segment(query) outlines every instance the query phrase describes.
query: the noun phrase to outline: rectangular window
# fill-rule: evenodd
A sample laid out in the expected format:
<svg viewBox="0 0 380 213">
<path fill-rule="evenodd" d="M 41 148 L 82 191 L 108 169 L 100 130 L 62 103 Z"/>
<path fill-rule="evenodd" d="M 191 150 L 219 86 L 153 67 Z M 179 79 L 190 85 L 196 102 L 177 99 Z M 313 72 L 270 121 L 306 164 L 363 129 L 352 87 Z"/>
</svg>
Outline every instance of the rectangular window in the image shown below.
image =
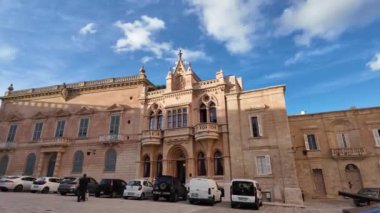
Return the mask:
<svg viewBox="0 0 380 213">
<path fill-rule="evenodd" d="M 177 122 L 176 124 L 177 120 L 176 110 L 173 110 L 173 128 L 177 128 Z"/>
<path fill-rule="evenodd" d="M 9 129 L 7 140 L 6 142 L 8 143 L 13 142 L 16 134 L 17 126 L 16 124 L 12 124 Z"/>
<path fill-rule="evenodd" d="M 112 135 L 118 135 L 119 133 L 119 127 L 120 119 L 120 115 L 112 115 L 111 118 L 110 128 L 110 132 L 108 132 Z"/>
<path fill-rule="evenodd" d="M 37 122 L 35 125 L 33 136 L 33 141 L 38 141 L 41 137 L 42 130 L 43 126 L 43 122 Z"/>
<path fill-rule="evenodd" d="M 340 133 L 336 134 L 338 145 L 339 148 L 348 148 L 350 147 L 349 138 L 347 133 Z"/>
<path fill-rule="evenodd" d="M 380 147 L 380 129 L 374 129 L 372 130 L 375 142 L 376 147 Z"/>
<path fill-rule="evenodd" d="M 183 127 L 187 127 L 187 109 L 185 108 L 183 108 Z"/>
<path fill-rule="evenodd" d="M 306 150 L 318 150 L 316 139 L 314 134 L 305 134 L 304 137 L 305 142 L 305 146 Z"/>
<path fill-rule="evenodd" d="M 178 126 L 179 128 L 182 127 L 182 109 L 180 109 L 177 110 L 178 112 L 177 116 L 178 120 Z"/>
<path fill-rule="evenodd" d="M 269 155 L 265 155 L 263 156 L 258 156 L 256 157 L 256 161 L 257 175 L 271 175 L 272 173 L 271 167 L 271 163 L 270 156 Z"/>
<path fill-rule="evenodd" d="M 89 118 L 81 118 L 80 121 L 79 130 L 78 137 L 80 138 L 87 137 L 88 126 L 89 122 Z"/>
<path fill-rule="evenodd" d="M 64 133 L 65 123 L 65 121 L 63 120 L 59 120 L 57 123 L 57 125 L 55 135 L 56 138 L 62 138 Z"/>
<path fill-rule="evenodd" d="M 250 117 L 251 133 L 252 136 L 254 137 L 258 137 L 262 136 L 262 131 L 261 129 L 260 120 L 258 116 L 253 116 L 251 117 Z"/>
<path fill-rule="evenodd" d="M 167 128 L 171 128 L 172 124 L 171 126 L 172 123 L 172 120 L 171 111 L 168 111 L 167 114 Z"/>
</svg>

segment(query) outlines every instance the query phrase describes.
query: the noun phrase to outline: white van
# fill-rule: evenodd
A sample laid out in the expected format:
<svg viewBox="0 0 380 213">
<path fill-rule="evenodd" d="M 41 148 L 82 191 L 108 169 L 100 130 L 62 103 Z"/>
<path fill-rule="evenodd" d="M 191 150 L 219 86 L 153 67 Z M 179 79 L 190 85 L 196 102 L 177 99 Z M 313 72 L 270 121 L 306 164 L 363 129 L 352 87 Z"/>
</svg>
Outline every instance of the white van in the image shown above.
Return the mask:
<svg viewBox="0 0 380 213">
<path fill-rule="evenodd" d="M 259 208 L 262 204 L 262 196 L 261 189 L 259 186 L 258 182 L 253 180 L 247 179 L 233 179 L 231 182 L 230 194 L 231 204 L 231 208 L 234 208 L 239 205 L 242 206 L 251 206 L 256 210 L 260 209 Z"/>
<path fill-rule="evenodd" d="M 222 197 L 224 197 L 224 189 L 218 186 L 215 180 L 202 178 L 192 178 L 189 183 L 188 190 L 188 197 L 189 203 L 200 202 L 206 202 L 213 206 L 216 201 L 220 202 L 222 201 Z"/>
</svg>

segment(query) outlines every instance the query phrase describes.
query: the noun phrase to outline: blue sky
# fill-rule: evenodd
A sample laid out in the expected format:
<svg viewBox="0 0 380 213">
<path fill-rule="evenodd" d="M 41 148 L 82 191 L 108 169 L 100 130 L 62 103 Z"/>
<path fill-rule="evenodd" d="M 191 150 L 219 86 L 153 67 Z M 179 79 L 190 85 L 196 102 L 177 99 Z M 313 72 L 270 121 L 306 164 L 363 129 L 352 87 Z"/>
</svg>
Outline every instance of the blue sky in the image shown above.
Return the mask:
<svg viewBox="0 0 380 213">
<path fill-rule="evenodd" d="M 301 110 L 309 113 L 348 109 L 352 106 L 361 107 L 380 106 L 380 12 L 380 0 L 290 0 L 286 1 L 264 0 L 164 0 L 112 0 L 106 1 L 94 0 L 68 1 L 48 0 L 0 0 L 0 91 L 2 95 L 11 82 L 16 90 L 37 87 L 137 74 L 140 67 L 144 64 L 149 79 L 156 84 L 164 84 L 168 69 L 174 66 L 178 50 L 182 49 L 184 53 L 183 58 L 192 64 L 194 71 L 204 80 L 214 78 L 217 70 L 222 69 L 226 75 L 235 75 L 243 77 L 244 87 L 247 90 L 282 84 L 287 86 L 286 94 L 288 114 L 298 114 Z"/>
</svg>

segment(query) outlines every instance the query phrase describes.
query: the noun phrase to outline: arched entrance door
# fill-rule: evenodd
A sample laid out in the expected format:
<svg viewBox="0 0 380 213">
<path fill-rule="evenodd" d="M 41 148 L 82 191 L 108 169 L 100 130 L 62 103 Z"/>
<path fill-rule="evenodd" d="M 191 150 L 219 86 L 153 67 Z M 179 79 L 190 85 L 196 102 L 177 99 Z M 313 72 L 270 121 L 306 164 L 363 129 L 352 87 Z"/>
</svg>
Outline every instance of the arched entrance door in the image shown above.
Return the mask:
<svg viewBox="0 0 380 213">
<path fill-rule="evenodd" d="M 186 181 L 186 175 L 187 157 L 187 153 L 183 146 L 174 146 L 169 150 L 168 155 L 169 164 L 168 167 L 168 174 L 172 175 L 176 177 L 181 181 L 179 182 L 185 183 Z"/>
<path fill-rule="evenodd" d="M 52 177 L 54 174 L 55 165 L 56 161 L 57 153 L 52 153 L 49 159 L 47 170 L 46 176 L 48 177 Z"/>
<path fill-rule="evenodd" d="M 362 180 L 359 168 L 356 165 L 352 164 L 348 164 L 345 168 L 346 177 L 348 182 L 348 186 L 351 193 L 352 192 L 356 193 L 363 187 Z"/>
</svg>

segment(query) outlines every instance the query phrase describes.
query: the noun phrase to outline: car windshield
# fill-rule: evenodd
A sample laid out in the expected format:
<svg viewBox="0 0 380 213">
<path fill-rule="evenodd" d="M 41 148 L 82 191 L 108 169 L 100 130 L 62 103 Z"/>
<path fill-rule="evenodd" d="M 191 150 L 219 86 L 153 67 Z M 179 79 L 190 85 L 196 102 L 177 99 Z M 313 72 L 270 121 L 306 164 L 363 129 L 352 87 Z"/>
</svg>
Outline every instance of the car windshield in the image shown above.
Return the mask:
<svg viewBox="0 0 380 213">
<path fill-rule="evenodd" d="M 60 182 L 63 183 L 74 183 L 77 178 L 73 177 L 68 177 L 70 178 L 65 178 Z"/>
<path fill-rule="evenodd" d="M 3 178 L 7 179 L 16 179 L 20 177 L 18 176 L 7 176 Z"/>
<path fill-rule="evenodd" d="M 254 196 L 254 186 L 252 182 L 238 181 L 234 181 L 232 185 L 232 194 L 236 195 L 253 196 Z"/>
<path fill-rule="evenodd" d="M 372 196 L 377 196 L 379 192 L 379 189 L 375 188 L 364 188 L 362 189 L 357 193 L 360 194 Z"/>
<path fill-rule="evenodd" d="M 131 181 L 128 181 L 127 185 L 130 186 L 141 186 L 141 181 L 135 180 Z"/>
<path fill-rule="evenodd" d="M 102 179 L 100 183 L 102 185 L 106 185 L 111 184 L 111 181 L 113 180 L 109 179 Z"/>
<path fill-rule="evenodd" d="M 163 182 L 172 183 L 173 177 L 169 176 L 161 176 L 157 178 L 156 182 L 158 183 L 159 182 Z"/>
</svg>

